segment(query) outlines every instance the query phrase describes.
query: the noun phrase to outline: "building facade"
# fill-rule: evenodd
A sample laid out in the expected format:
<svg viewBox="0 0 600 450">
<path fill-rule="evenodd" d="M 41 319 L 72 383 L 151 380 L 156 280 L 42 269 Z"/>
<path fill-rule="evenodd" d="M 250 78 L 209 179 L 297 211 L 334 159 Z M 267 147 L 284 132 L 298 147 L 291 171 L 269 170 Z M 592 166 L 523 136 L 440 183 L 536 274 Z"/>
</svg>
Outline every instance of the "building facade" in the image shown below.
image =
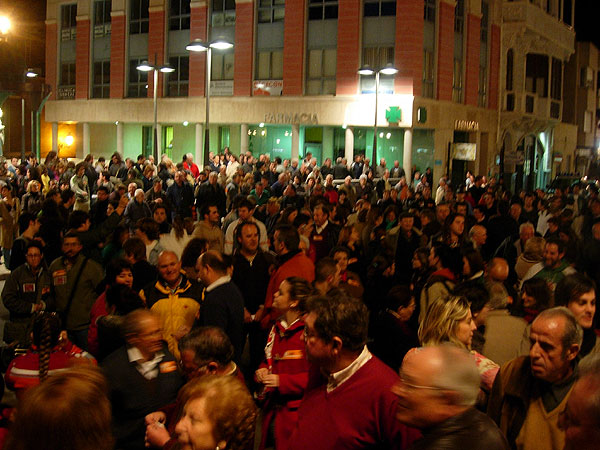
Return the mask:
<svg viewBox="0 0 600 450">
<path fill-rule="evenodd" d="M 573 26 L 575 2 L 558 0 L 531 0 L 527 1 L 505 1 L 502 5 L 502 29 L 501 104 L 499 142 L 501 170 L 505 175 L 505 182 L 515 189 L 525 188 L 531 190 L 535 188 L 545 188 L 552 178 L 555 155 L 570 154 L 574 152 L 577 136 L 577 127 L 563 122 L 563 107 L 566 99 L 563 93 L 564 68 L 575 50 L 575 33 Z M 568 170 L 566 160 L 563 166 Z"/>
<path fill-rule="evenodd" d="M 572 172 L 583 175 L 588 173 L 593 163 L 597 165 L 599 144 L 598 121 L 597 113 L 599 104 L 598 97 L 598 72 L 600 68 L 600 56 L 598 50 L 594 44 L 589 42 L 576 42 L 576 51 L 569 61 L 565 68 L 564 96 L 566 100 L 563 111 L 563 121 L 578 126 L 575 154 L 557 155 L 560 161 L 556 166 L 556 172 Z"/>
<path fill-rule="evenodd" d="M 319 160 L 359 154 L 372 155 L 375 111 L 374 77 L 358 76 L 357 69 L 366 64 L 376 69 L 392 64 L 399 70 L 395 76 L 381 75 L 377 109 L 377 157 L 422 170 L 433 167 L 435 180 L 449 169 L 455 182 L 461 182 L 467 170 L 488 175 L 498 171 L 498 157 L 502 142 L 514 142 L 507 152 L 519 147 L 520 135 L 502 138 L 512 126 L 503 118 L 508 114 L 528 115 L 525 87 L 525 59 L 530 47 L 522 48 L 520 40 L 508 46 L 518 53 L 514 78 L 521 77 L 523 85 L 512 89 L 523 105 L 506 112 L 506 92 L 500 85 L 506 76 L 506 40 L 501 29 L 507 6 L 541 9 L 527 1 L 507 2 L 500 0 L 168 0 L 48 0 L 46 27 L 46 79 L 54 91 L 46 106 L 46 121 L 52 123 L 52 139 L 47 141 L 45 150 L 56 149 L 60 156 L 108 155 L 116 150 L 129 157 L 151 152 L 153 115 L 153 77 L 135 69 L 143 59 L 157 65 L 170 63 L 176 71 L 157 77 L 159 150 L 178 162 L 184 153 L 192 153 L 201 161 L 205 108 L 206 54 L 186 52 L 185 46 L 193 39 L 228 38 L 235 46 L 229 51 L 212 50 L 210 97 L 210 150 L 219 151 L 228 146 L 235 153 L 249 151 L 287 158 L 300 157 L 310 150 Z M 549 47 L 547 54 L 562 62 L 572 53 L 573 35 L 561 21 L 544 11 L 544 17 L 563 32 L 554 38 L 563 41 L 556 56 Z M 561 118 L 561 101 L 557 120 L 551 114 L 556 108 L 548 98 L 535 104 L 535 111 L 542 111 L 544 102 L 549 126 Z M 66 135 L 75 137 L 72 148 L 64 144 Z"/>
</svg>

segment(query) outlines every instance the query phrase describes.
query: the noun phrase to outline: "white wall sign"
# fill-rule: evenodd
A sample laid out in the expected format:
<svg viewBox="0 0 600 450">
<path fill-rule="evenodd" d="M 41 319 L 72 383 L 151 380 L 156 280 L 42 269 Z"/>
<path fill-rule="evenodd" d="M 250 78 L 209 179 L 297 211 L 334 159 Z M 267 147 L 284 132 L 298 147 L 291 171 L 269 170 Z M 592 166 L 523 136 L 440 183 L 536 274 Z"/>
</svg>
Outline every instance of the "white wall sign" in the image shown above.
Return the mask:
<svg viewBox="0 0 600 450">
<path fill-rule="evenodd" d="M 210 82 L 210 95 L 215 96 L 233 96 L 233 80 L 215 80 Z"/>
</svg>

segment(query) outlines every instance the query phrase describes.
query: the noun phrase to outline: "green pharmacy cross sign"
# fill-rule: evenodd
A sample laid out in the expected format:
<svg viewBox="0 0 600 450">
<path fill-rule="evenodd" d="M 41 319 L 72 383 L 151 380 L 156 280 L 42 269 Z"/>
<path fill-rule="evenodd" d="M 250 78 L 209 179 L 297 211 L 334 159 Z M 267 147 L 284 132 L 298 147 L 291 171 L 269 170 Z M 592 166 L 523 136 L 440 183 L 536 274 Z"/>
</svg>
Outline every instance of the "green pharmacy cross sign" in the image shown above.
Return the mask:
<svg viewBox="0 0 600 450">
<path fill-rule="evenodd" d="M 388 122 L 389 123 L 397 123 L 402 121 L 402 110 L 399 108 L 401 107 L 393 106 L 386 109 L 385 117 Z"/>
</svg>

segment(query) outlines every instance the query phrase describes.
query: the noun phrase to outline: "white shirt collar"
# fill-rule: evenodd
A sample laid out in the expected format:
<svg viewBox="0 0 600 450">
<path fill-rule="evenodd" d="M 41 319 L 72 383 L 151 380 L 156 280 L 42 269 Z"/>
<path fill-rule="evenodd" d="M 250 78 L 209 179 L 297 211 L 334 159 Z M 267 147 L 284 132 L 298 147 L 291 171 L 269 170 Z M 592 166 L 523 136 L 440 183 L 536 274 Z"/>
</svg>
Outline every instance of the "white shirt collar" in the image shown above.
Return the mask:
<svg viewBox="0 0 600 450">
<path fill-rule="evenodd" d="M 225 284 L 231 281 L 231 277 L 228 275 L 226 275 L 219 278 L 212 283 L 206 288 L 206 292 L 209 292 L 221 285 Z"/>
<path fill-rule="evenodd" d="M 157 377 L 159 372 L 159 365 L 165 355 L 162 351 L 157 352 L 152 360 L 147 361 L 143 361 L 143 357 L 140 351 L 137 347 L 128 347 L 127 352 L 129 361 L 136 364 L 137 369 L 144 378 L 151 380 Z"/>
<path fill-rule="evenodd" d="M 318 234 L 320 234 L 328 224 L 328 220 L 326 220 L 324 224 L 320 227 L 317 227 L 315 228 Z"/>
<path fill-rule="evenodd" d="M 330 375 L 327 386 L 327 392 L 331 392 L 349 379 L 362 367 L 372 358 L 372 354 L 369 351 L 366 345 L 365 345 L 361 353 L 350 365 L 343 369 Z"/>
</svg>

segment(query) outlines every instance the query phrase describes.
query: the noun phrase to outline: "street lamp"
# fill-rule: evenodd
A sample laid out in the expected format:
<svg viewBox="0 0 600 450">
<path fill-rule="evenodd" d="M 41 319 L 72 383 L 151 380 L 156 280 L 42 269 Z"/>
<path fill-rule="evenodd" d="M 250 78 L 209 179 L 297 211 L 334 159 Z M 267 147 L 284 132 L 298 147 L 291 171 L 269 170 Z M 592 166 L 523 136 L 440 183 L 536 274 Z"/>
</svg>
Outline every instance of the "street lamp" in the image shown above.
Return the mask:
<svg viewBox="0 0 600 450">
<path fill-rule="evenodd" d="M 158 163 L 158 137 L 157 114 L 157 103 L 158 81 L 158 72 L 167 73 L 171 73 L 176 70 L 169 64 L 165 64 L 160 66 L 156 65 L 152 65 L 147 61 L 143 61 L 135 68 L 141 72 L 148 72 L 153 71 L 153 112 L 154 116 L 153 127 L 153 154 L 154 158 Z M 156 54 L 155 56 L 155 62 L 156 60 Z"/>
<path fill-rule="evenodd" d="M 0 35 L 4 35 L 3 36 L 7 35 L 10 30 L 11 26 L 11 22 L 9 18 L 6 16 L 0 16 Z"/>
<path fill-rule="evenodd" d="M 205 109 L 205 129 L 204 152 L 203 160 L 205 166 L 209 164 L 208 157 L 210 148 L 209 143 L 210 138 L 209 131 L 209 126 L 210 122 L 209 117 L 210 90 L 211 74 L 211 67 L 212 49 L 219 50 L 225 50 L 233 48 L 233 44 L 225 39 L 220 38 L 207 42 L 200 39 L 195 39 L 186 46 L 186 50 L 193 52 L 207 52 L 205 86 L 205 94 L 206 98 Z"/>
<path fill-rule="evenodd" d="M 387 75 L 394 75 L 399 71 L 392 64 L 388 64 L 383 68 L 376 70 L 372 69 L 370 66 L 366 65 L 362 67 L 357 71 L 359 75 L 368 76 L 375 75 L 375 101 L 374 124 L 373 147 L 372 158 L 373 164 L 377 164 L 377 115 L 378 105 L 379 83 L 380 74 Z"/>
</svg>

